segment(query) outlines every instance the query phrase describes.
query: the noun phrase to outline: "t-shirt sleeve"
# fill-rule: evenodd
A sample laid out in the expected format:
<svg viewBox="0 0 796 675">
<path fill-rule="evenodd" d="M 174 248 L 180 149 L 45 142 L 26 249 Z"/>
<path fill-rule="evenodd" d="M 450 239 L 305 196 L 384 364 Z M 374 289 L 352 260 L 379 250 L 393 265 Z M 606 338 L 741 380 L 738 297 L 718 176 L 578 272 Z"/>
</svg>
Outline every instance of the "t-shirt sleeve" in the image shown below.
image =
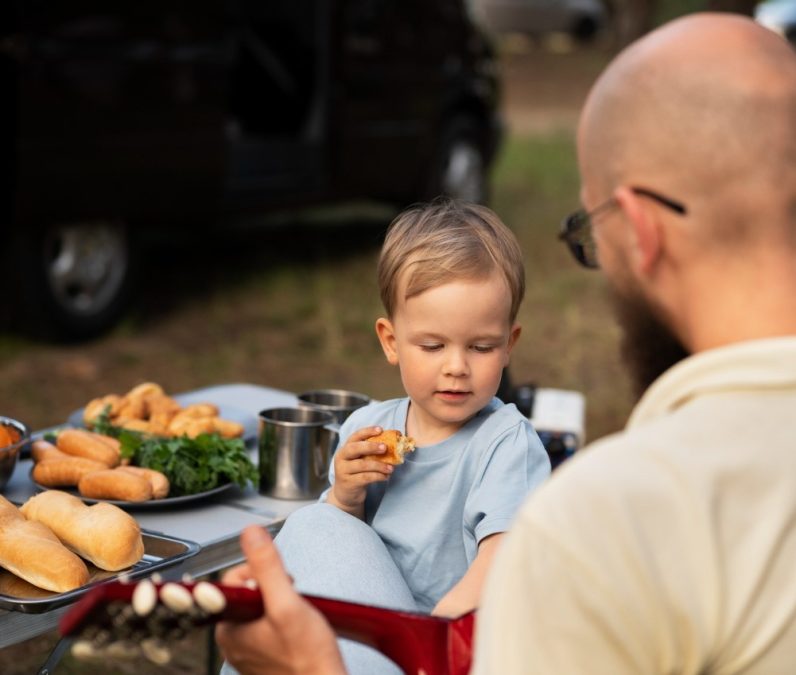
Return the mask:
<svg viewBox="0 0 796 675">
<path fill-rule="evenodd" d="M 481 458 L 478 476 L 468 496 L 464 511 L 465 529 L 473 534 L 475 544 L 490 535 L 506 531 L 520 506 L 528 495 L 550 475 L 550 460 L 544 447 L 529 422 L 521 421 L 497 437 Z"/>
</svg>

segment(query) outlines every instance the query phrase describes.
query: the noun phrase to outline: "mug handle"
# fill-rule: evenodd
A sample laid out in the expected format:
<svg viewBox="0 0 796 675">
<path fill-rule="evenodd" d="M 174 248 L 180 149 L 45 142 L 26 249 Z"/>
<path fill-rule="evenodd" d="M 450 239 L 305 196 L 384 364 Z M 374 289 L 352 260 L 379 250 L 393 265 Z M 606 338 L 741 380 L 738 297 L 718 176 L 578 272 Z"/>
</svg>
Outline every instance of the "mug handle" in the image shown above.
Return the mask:
<svg viewBox="0 0 796 675">
<path fill-rule="evenodd" d="M 329 438 L 325 449 L 316 445 L 314 451 L 314 465 L 315 473 L 318 478 L 328 480 L 329 469 L 331 462 L 332 452 L 339 436 L 340 424 L 336 422 L 325 424 L 323 428 L 329 432 Z M 324 461 L 324 455 L 326 455 L 326 459 Z"/>
</svg>

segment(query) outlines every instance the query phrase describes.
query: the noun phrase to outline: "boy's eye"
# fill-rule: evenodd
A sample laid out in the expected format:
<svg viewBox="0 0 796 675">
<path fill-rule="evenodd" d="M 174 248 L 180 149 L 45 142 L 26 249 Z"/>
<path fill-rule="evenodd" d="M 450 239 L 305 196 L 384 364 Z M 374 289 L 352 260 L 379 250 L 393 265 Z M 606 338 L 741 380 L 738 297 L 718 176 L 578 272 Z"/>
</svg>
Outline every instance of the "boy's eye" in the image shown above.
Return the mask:
<svg viewBox="0 0 796 675">
<path fill-rule="evenodd" d="M 436 344 L 421 344 L 420 346 L 423 351 L 433 352 L 442 349 L 443 344 L 434 343 Z"/>
<path fill-rule="evenodd" d="M 481 353 L 490 353 L 495 349 L 494 345 L 473 345 L 472 348 L 474 352 Z"/>
</svg>

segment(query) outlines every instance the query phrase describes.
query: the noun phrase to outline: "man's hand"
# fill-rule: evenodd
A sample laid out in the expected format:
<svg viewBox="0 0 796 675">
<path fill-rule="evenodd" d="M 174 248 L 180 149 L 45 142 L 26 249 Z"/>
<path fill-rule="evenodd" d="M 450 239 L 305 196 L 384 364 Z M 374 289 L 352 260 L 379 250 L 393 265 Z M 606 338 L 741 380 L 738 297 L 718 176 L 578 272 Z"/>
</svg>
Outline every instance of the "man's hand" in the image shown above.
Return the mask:
<svg viewBox="0 0 796 675">
<path fill-rule="evenodd" d="M 388 480 L 393 470 L 391 465 L 369 458 L 369 455 L 380 454 L 387 450 L 385 444 L 365 440 L 382 432 L 382 427 L 368 427 L 351 434 L 345 445 L 334 454 L 334 483 L 327 497 L 327 502 L 361 519 L 364 518 L 364 505 L 367 485 Z"/>
<path fill-rule="evenodd" d="M 248 562 L 227 572 L 222 579 L 224 584 L 242 585 L 253 578 L 260 588 L 266 610 L 263 617 L 255 621 L 245 623 L 221 622 L 216 627 L 215 636 L 224 658 L 243 675 L 279 674 L 334 675 L 344 674 L 345 670 L 337 646 L 335 635 L 323 616 L 293 589 L 291 580 L 285 571 L 277 550 L 267 532 L 259 526 L 248 526 L 241 535 L 241 546 Z"/>
</svg>

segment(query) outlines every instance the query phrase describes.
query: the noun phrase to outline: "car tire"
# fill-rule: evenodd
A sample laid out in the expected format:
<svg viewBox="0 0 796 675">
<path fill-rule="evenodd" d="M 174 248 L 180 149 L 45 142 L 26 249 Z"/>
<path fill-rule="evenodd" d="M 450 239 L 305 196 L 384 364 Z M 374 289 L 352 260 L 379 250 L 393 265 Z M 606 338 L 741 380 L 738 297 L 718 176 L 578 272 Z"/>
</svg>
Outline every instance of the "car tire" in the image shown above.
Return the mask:
<svg viewBox="0 0 796 675">
<path fill-rule="evenodd" d="M 594 17 L 588 16 L 581 16 L 575 22 L 571 30 L 572 37 L 580 44 L 587 44 L 593 41 L 597 33 L 599 26 L 597 21 Z"/>
<path fill-rule="evenodd" d="M 453 198 L 484 204 L 488 201 L 488 178 L 487 171 L 488 159 L 484 150 L 477 122 L 471 117 L 460 116 L 452 119 L 444 128 L 432 167 L 427 197 L 433 198 L 439 195 L 446 195 Z"/>
<path fill-rule="evenodd" d="M 28 331 L 38 337 L 67 342 L 83 340 L 98 336 L 113 326 L 127 307 L 133 281 L 135 254 L 130 235 L 124 224 L 112 221 L 91 221 L 48 226 L 19 233 L 14 242 L 15 261 L 19 262 L 15 269 L 22 304 L 21 311 L 27 318 Z"/>
</svg>

